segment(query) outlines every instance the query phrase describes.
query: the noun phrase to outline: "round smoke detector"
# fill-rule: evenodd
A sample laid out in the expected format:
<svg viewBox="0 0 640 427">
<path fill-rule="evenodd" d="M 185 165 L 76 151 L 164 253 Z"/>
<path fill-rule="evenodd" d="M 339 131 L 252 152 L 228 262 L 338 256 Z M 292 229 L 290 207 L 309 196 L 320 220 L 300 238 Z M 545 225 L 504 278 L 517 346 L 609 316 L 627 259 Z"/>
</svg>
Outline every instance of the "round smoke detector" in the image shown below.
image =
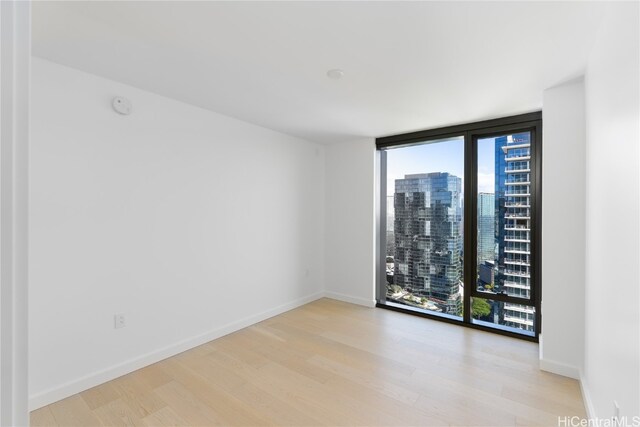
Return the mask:
<svg viewBox="0 0 640 427">
<path fill-rule="evenodd" d="M 112 106 L 115 111 L 120 114 L 125 115 L 130 115 L 132 107 L 131 102 L 129 99 L 122 97 L 114 97 L 112 101 Z"/>
</svg>

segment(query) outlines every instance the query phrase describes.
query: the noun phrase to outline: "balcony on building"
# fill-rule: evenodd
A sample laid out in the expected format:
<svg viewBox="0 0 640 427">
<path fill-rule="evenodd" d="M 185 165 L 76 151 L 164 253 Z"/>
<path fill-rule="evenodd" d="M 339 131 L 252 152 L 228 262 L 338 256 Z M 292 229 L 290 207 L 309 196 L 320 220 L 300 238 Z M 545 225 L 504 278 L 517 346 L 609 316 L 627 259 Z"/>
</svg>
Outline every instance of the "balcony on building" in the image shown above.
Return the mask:
<svg viewBox="0 0 640 427">
<path fill-rule="evenodd" d="M 530 290 L 530 285 L 528 284 L 524 284 L 508 281 L 504 281 L 503 283 L 503 287 L 508 288 Z"/>
<path fill-rule="evenodd" d="M 506 173 L 526 173 L 530 172 L 530 168 L 529 167 L 521 168 L 510 168 L 509 167 L 505 168 L 505 170 Z"/>
<path fill-rule="evenodd" d="M 509 276 L 526 278 L 530 278 L 530 274 L 528 273 L 517 271 L 508 270 L 504 270 L 504 274 Z"/>
<path fill-rule="evenodd" d="M 528 262 L 512 260 L 505 260 L 504 263 L 507 264 L 530 267 L 530 263 Z"/>
<path fill-rule="evenodd" d="M 529 208 L 531 207 L 530 204 L 518 203 L 505 203 L 505 207 L 508 208 Z"/>
<path fill-rule="evenodd" d="M 508 153 L 509 150 L 512 150 L 524 148 L 530 148 L 530 143 L 526 143 L 522 144 L 508 144 L 501 147 L 504 153 Z"/>
<path fill-rule="evenodd" d="M 506 310 L 517 312 L 525 314 L 532 314 L 534 313 L 534 309 L 533 307 L 519 304 L 515 304 L 505 303 L 504 308 Z"/>
<path fill-rule="evenodd" d="M 507 214 L 506 213 L 505 218 L 511 219 L 522 220 L 529 220 L 530 218 L 529 216 L 525 216 L 528 214 L 518 214 L 512 213 L 514 214 Z"/>
<path fill-rule="evenodd" d="M 533 321 L 531 320 L 523 319 L 516 317 L 510 316 L 506 314 L 504 316 L 504 320 L 508 322 L 517 323 L 523 325 L 529 326 L 533 327 Z"/>
</svg>

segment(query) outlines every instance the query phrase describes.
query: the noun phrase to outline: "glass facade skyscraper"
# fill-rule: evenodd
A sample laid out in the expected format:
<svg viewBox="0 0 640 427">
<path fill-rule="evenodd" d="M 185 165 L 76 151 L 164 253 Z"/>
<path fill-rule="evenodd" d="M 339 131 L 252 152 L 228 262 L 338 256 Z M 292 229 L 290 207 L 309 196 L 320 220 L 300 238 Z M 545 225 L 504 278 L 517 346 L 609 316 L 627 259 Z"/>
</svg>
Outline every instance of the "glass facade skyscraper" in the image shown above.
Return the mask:
<svg viewBox="0 0 640 427">
<path fill-rule="evenodd" d="M 395 245 L 394 268 L 394 284 L 409 291 L 413 294 L 425 298 L 442 312 L 460 316 L 461 308 L 460 282 L 462 271 L 461 255 L 462 245 L 462 236 L 461 229 L 462 215 L 461 200 L 462 182 L 460 178 L 445 172 L 405 175 L 404 179 L 395 179 L 394 210 L 394 233 Z"/>
<path fill-rule="evenodd" d="M 493 261 L 495 257 L 495 196 L 493 193 L 479 193 L 477 201 L 478 213 L 478 250 L 477 254 L 478 260 L 478 264 L 482 264 L 485 261 Z"/>
</svg>

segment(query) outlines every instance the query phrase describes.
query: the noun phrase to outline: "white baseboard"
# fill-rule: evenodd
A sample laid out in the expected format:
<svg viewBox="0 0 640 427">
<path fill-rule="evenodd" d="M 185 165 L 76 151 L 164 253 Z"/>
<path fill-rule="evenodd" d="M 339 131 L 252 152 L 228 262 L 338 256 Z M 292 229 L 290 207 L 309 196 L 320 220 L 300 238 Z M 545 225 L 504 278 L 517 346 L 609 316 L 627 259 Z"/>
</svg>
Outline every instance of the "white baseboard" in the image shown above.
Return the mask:
<svg viewBox="0 0 640 427">
<path fill-rule="evenodd" d="M 580 378 L 579 380 L 585 408 L 588 419 L 596 419 L 596 416 L 589 391 L 588 384 L 586 381 L 582 372 L 580 372 Z"/>
<path fill-rule="evenodd" d="M 539 359 L 539 365 L 540 369 L 545 371 L 564 376 L 578 380 L 580 380 L 580 369 L 574 366 L 551 360 L 547 359 Z"/>
<path fill-rule="evenodd" d="M 325 296 L 324 291 L 313 294 L 248 317 L 244 318 L 203 334 L 186 339 L 182 341 L 88 375 L 33 395 L 29 399 L 29 410 L 31 411 L 42 407 L 91 388 L 180 353 L 277 315 L 301 306 Z"/>
<path fill-rule="evenodd" d="M 595 419 L 596 415 L 592 403 L 589 391 L 588 385 L 581 370 L 578 368 L 573 366 L 550 360 L 540 359 L 540 369 L 549 372 L 575 379 L 577 379 L 580 385 L 583 401 L 588 419 Z"/>
<path fill-rule="evenodd" d="M 372 308 L 376 306 L 376 300 L 368 300 L 363 298 L 355 297 L 335 292 L 325 291 L 324 296 L 328 298 L 350 303 Z"/>
</svg>

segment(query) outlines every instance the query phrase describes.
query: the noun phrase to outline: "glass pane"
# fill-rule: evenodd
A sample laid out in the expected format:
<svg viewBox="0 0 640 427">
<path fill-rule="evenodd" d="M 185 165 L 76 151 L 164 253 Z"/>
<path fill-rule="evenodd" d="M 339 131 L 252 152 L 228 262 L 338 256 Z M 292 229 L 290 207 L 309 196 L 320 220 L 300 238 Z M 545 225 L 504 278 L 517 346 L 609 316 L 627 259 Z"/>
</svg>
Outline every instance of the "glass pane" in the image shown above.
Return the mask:
<svg viewBox="0 0 640 427">
<path fill-rule="evenodd" d="M 463 239 L 463 200 L 464 142 L 462 136 L 423 144 L 387 150 L 387 241 L 386 250 L 387 272 L 387 302 L 402 304 L 424 311 L 462 318 L 463 267 L 462 261 Z"/>
<path fill-rule="evenodd" d="M 473 297 L 471 307 L 472 323 L 522 334 L 534 336 L 535 334 L 534 328 L 535 312 L 535 308 L 532 306 L 495 301 L 488 299 Z"/>
<path fill-rule="evenodd" d="M 478 235 L 477 258 L 477 290 L 490 294 L 502 294 L 525 299 L 530 299 L 531 244 L 531 212 L 530 155 L 531 135 L 529 131 L 492 138 L 478 139 L 478 168 L 477 231 Z M 530 331 L 534 330 L 532 324 L 524 321 L 520 323 L 514 318 L 513 322 L 518 328 Z"/>
</svg>

